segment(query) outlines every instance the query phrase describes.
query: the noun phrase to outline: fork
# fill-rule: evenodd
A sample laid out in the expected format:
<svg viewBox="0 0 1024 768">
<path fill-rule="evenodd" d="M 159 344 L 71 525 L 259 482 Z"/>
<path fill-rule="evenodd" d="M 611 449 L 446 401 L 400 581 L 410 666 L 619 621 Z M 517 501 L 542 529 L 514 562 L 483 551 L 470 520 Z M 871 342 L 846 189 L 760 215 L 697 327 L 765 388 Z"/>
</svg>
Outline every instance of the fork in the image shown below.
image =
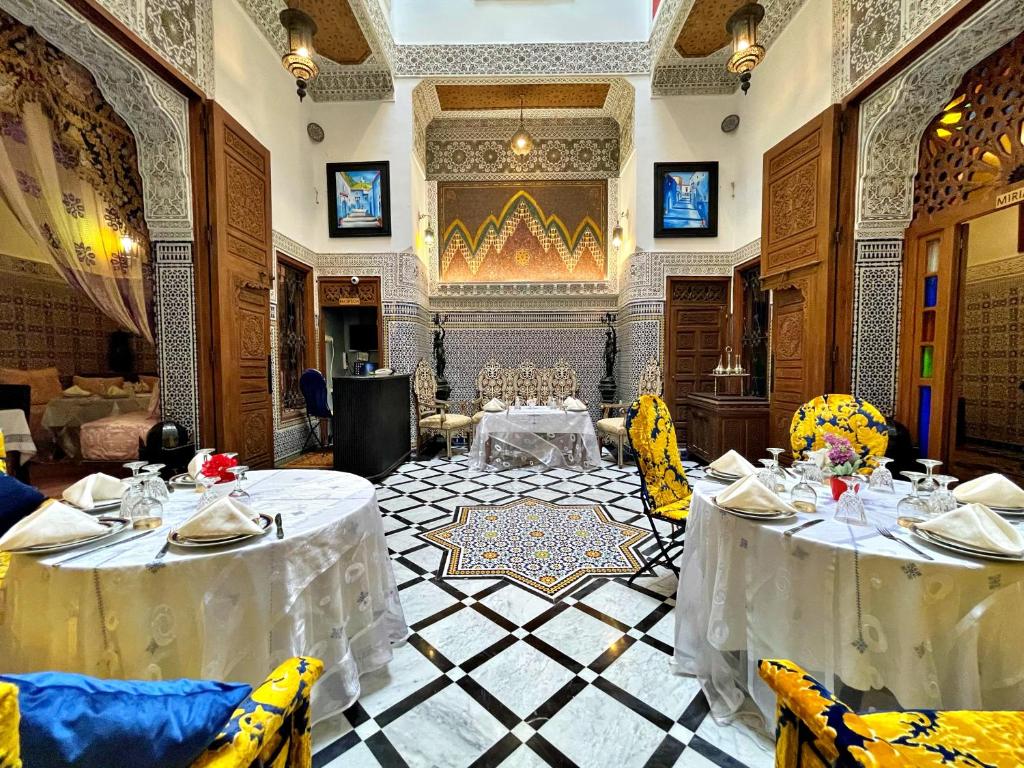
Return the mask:
<svg viewBox="0 0 1024 768">
<path fill-rule="evenodd" d="M 880 535 L 886 538 L 899 543 L 906 547 L 918 555 L 930 561 L 934 561 L 934 558 L 901 538 L 898 537 L 890 530 L 880 526 L 876 526 L 876 529 Z"/>
</svg>

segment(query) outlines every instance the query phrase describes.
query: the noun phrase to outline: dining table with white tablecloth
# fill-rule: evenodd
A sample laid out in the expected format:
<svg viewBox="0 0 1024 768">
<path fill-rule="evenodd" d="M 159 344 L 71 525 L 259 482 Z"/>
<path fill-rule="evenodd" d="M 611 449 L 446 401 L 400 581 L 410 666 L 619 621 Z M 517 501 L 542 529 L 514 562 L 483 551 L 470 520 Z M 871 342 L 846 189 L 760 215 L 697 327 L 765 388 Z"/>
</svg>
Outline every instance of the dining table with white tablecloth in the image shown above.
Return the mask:
<svg viewBox="0 0 1024 768">
<path fill-rule="evenodd" d="M 148 410 L 150 406 L 152 393 L 131 393 L 126 396 L 117 397 L 94 395 L 79 397 L 64 396 L 50 400 L 47 404 L 41 420 L 42 425 L 53 432 L 65 453 L 73 459 L 81 454 L 79 431 L 83 424 L 112 416 Z"/>
<path fill-rule="evenodd" d="M 18 452 L 20 461 L 23 464 L 36 456 L 37 449 L 30 432 L 29 424 L 24 411 L 20 409 L 2 409 L 0 413 L 0 433 L 4 435 L 5 448 L 8 453 Z"/>
<path fill-rule="evenodd" d="M 827 488 L 820 487 L 817 514 L 802 513 L 784 520 L 751 520 L 726 512 L 713 499 L 725 486 L 704 479 L 695 485 L 681 558 L 675 618 L 675 659 L 677 672 L 698 677 L 716 720 L 743 718 L 772 731 L 776 698 L 758 677 L 755 665 L 762 658 L 792 659 L 842 699 L 844 687 L 863 692 L 861 705 L 891 708 L 980 709 L 1024 709 L 1024 655 L 1012 638 L 1024 636 L 1024 563 L 987 560 L 962 555 L 928 544 L 896 523 L 898 500 L 909 493 L 909 484 L 897 481 L 895 494 L 864 487 L 861 493 L 870 525 L 857 527 L 831 519 L 836 506 Z M 786 536 L 784 531 L 817 516 L 824 521 Z M 879 533 L 878 525 L 919 550 L 921 555 Z"/>
<path fill-rule="evenodd" d="M 131 528 L 89 548 L 44 555 L 14 554 L 0 591 L 0 673 L 57 670 L 128 679 L 202 678 L 259 684 L 283 659 L 304 654 L 324 660 L 325 672 L 313 692 L 313 719 L 319 720 L 345 710 L 359 698 L 359 676 L 389 663 L 393 645 L 408 634 L 373 486 L 362 477 L 326 470 L 272 470 L 249 472 L 244 487 L 256 512 L 282 516 L 283 539 L 272 529 L 266 535 L 227 547 L 183 549 L 174 546 L 158 557 L 170 529 L 194 513 L 200 496 L 191 489 L 174 490 L 163 508 L 163 525 L 150 534 Z"/>
<path fill-rule="evenodd" d="M 481 470 L 498 471 L 515 466 L 534 465 L 550 468 L 565 468 L 583 471 L 601 466 L 600 448 L 589 410 L 576 411 L 550 406 L 513 406 L 504 410 L 484 413 L 476 427 L 469 457 L 470 465 Z"/>
</svg>

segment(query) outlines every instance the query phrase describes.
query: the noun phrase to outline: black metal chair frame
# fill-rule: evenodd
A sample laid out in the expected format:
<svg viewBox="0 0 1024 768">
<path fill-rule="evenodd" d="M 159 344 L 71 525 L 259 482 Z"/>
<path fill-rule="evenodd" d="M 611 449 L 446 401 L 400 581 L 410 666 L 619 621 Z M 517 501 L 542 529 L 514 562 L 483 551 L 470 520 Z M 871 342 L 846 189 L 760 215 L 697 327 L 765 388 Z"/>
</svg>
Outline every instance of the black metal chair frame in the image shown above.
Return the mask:
<svg viewBox="0 0 1024 768">
<path fill-rule="evenodd" d="M 638 551 L 644 562 L 642 567 L 627 580 L 630 584 L 639 576 L 645 573 L 656 576 L 655 566 L 662 565 L 667 567 L 678 576 L 680 572 L 674 561 L 682 551 L 685 543 L 686 519 L 675 519 L 656 514 L 653 500 L 647 487 L 645 477 L 636 453 L 630 442 L 627 449 L 639 471 L 641 498 L 644 513 L 649 522 L 661 554 L 651 559 Z M 671 525 L 674 529 L 664 536 L 658 531 L 656 520 L 661 520 Z M 627 442 L 629 436 L 627 431 Z"/>
<path fill-rule="evenodd" d="M 332 417 L 323 416 L 317 417 L 310 415 L 307 410 L 306 417 L 308 429 L 306 439 L 300 452 L 305 452 L 309 444 L 311 439 L 315 439 L 321 450 L 326 450 L 332 443 L 330 432 L 331 428 Z M 320 436 L 320 424 L 325 421 L 328 423 L 328 438 L 326 444 Z"/>
</svg>

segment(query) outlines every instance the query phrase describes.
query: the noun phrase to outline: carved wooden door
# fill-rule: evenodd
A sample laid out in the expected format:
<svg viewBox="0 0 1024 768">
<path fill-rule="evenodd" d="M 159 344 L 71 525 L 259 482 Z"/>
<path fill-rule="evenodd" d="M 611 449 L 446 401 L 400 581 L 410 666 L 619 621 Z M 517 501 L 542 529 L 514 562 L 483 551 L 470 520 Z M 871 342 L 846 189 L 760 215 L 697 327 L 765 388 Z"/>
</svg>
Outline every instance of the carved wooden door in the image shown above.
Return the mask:
<svg viewBox="0 0 1024 768">
<path fill-rule="evenodd" d="M 837 358 L 836 329 L 841 320 L 836 309 L 836 263 L 840 138 L 838 105 L 834 105 L 764 154 L 761 252 L 762 286 L 773 291 L 771 349 L 772 369 L 769 434 L 772 446 L 788 447 L 790 422 L 797 407 L 815 396 L 830 393 L 834 380 L 834 362 Z M 851 283 L 841 289 L 852 290 Z"/>
<path fill-rule="evenodd" d="M 686 397 L 690 392 L 714 392 L 714 381 L 709 375 L 717 364 L 725 343 L 725 320 L 727 308 L 729 283 L 727 279 L 715 279 L 711 280 L 670 278 L 668 286 L 669 307 L 666 331 L 666 399 L 672 413 L 680 446 L 688 445 Z"/>
<path fill-rule="evenodd" d="M 270 362 L 270 297 L 272 264 L 270 153 L 219 106 L 211 103 L 207 125 L 208 195 L 210 212 L 211 310 L 213 331 L 214 405 L 218 450 L 238 452 L 240 462 L 255 468 L 273 466 L 272 380 Z"/>
</svg>

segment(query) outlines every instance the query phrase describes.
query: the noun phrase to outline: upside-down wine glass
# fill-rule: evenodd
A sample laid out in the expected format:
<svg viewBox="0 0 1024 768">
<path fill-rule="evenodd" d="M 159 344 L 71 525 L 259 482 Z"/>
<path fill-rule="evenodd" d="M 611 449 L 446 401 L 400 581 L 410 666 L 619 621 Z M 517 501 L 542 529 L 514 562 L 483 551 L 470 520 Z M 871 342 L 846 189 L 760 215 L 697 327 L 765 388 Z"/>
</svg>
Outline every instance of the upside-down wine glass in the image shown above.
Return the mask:
<svg viewBox="0 0 1024 768">
<path fill-rule="evenodd" d="M 164 464 L 148 464 L 141 470 L 152 474 L 152 476 L 146 485 L 146 491 L 162 502 L 167 500 L 170 496 L 167 486 L 164 482 L 160 473 L 165 466 Z"/>
<path fill-rule="evenodd" d="M 938 488 L 938 484 L 935 479 L 934 474 L 934 469 L 943 464 L 939 459 L 919 459 L 918 463 L 922 464 L 926 469 L 926 473 L 922 479 L 919 488 L 921 494 L 929 495 Z"/>
<path fill-rule="evenodd" d="M 804 480 L 809 483 L 822 483 L 824 479 L 824 475 L 821 468 L 815 460 L 811 458 L 811 451 L 804 451 L 804 463 L 805 465 Z"/>
<path fill-rule="evenodd" d="M 911 482 L 911 491 L 909 495 L 902 498 L 897 505 L 897 515 L 918 518 L 928 517 L 930 513 L 928 501 L 919 495 L 918 490 L 919 484 L 925 476 L 922 472 L 906 471 L 900 473 Z"/>
<path fill-rule="evenodd" d="M 248 505 L 252 505 L 252 496 L 242 488 L 242 482 L 245 478 L 245 474 L 250 467 L 242 465 L 236 465 L 236 466 L 227 468 L 227 471 L 233 475 L 235 479 L 234 486 L 228 495 L 231 498 L 243 504 Z"/>
<path fill-rule="evenodd" d="M 758 480 L 768 488 L 774 490 L 775 484 L 775 478 L 772 469 L 774 463 L 772 459 L 759 459 L 759 462 L 763 467 L 757 471 L 756 476 Z"/>
<path fill-rule="evenodd" d="M 124 464 L 123 463 L 123 467 L 132 471 L 132 476 L 134 477 L 138 476 L 140 469 L 149 463 L 145 461 L 132 461 Z"/>
<path fill-rule="evenodd" d="M 862 501 L 856 491 L 856 485 L 861 482 L 860 476 L 843 476 L 839 478 L 846 484 L 847 488 L 839 498 L 834 516 L 834 520 L 852 525 L 867 526 L 866 512 Z"/>
<path fill-rule="evenodd" d="M 893 459 L 882 456 L 880 457 L 873 457 L 877 465 L 870 477 L 869 484 L 869 488 L 891 493 L 895 492 L 893 477 L 891 471 L 886 467 Z"/>
<path fill-rule="evenodd" d="M 940 474 L 934 476 L 934 480 L 938 483 L 939 488 L 932 493 L 928 500 L 929 507 L 932 515 L 937 516 L 957 508 L 957 501 L 953 493 L 949 488 L 950 484 L 958 482 L 958 478 L 948 475 Z"/>
<path fill-rule="evenodd" d="M 126 478 L 123 482 L 127 486 L 121 498 L 120 511 L 120 518 L 130 519 L 134 516 L 132 511 L 134 506 L 139 500 L 142 494 L 142 485 L 144 478 L 138 475 L 136 470 L 132 477 Z"/>
<path fill-rule="evenodd" d="M 798 482 L 790 491 L 792 505 L 801 512 L 812 513 L 817 512 L 817 494 L 807 477 L 807 473 L 813 462 L 805 461 L 799 461 L 794 463 L 793 467 L 798 476 Z"/>
<path fill-rule="evenodd" d="M 163 483 L 155 472 L 144 472 L 138 476 L 141 480 L 139 497 L 131 506 L 132 527 L 138 529 L 146 529 L 159 527 L 162 522 L 163 503 L 154 492 L 155 485 L 153 481 Z"/>
</svg>

